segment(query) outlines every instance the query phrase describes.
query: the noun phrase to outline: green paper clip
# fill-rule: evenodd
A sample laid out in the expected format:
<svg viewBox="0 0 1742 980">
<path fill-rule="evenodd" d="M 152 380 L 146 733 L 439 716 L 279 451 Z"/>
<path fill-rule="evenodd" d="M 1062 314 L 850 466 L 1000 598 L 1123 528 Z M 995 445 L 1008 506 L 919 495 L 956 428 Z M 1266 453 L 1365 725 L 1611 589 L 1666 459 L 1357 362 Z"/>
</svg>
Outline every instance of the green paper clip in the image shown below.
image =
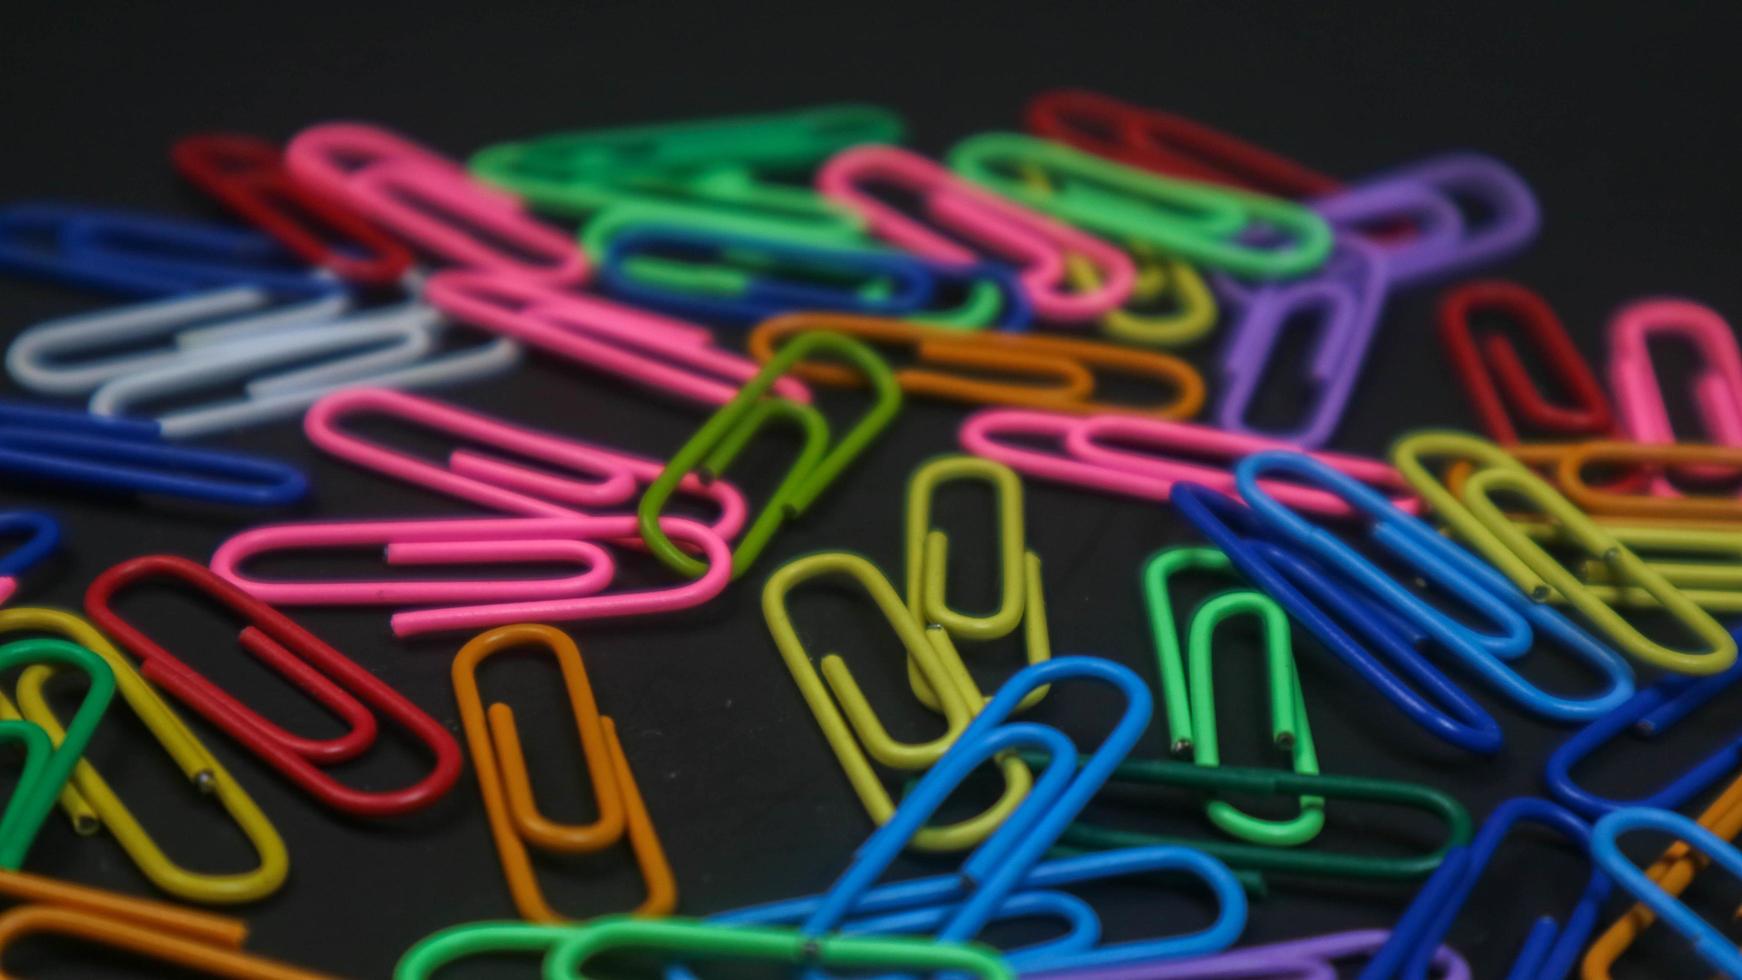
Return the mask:
<svg viewBox="0 0 1742 980">
<path fill-rule="evenodd" d="M 0 645 L 0 670 L 39 664 L 55 664 L 74 668 L 87 675 L 89 688 L 58 746 L 44 729 L 32 723 L 13 721 L 0 722 L 7 740 L 23 742 L 26 752 L 25 770 L 0 820 L 0 869 L 18 870 L 37 834 L 71 776 L 115 692 L 115 678 L 110 668 L 98 654 L 69 641 L 52 638 L 29 638 Z"/>
<path fill-rule="evenodd" d="M 762 510 L 757 513 L 732 552 L 734 580 L 750 567 L 786 519 L 802 514 L 888 425 L 900 410 L 903 394 L 888 366 L 869 346 L 839 334 L 819 331 L 803 334 L 788 343 L 681 447 L 643 494 L 636 511 L 642 536 L 650 552 L 674 571 L 694 578 L 704 573 L 708 566 L 673 543 L 658 523 L 664 507 L 686 475 L 699 470 L 706 480 L 721 476 L 760 431 L 772 421 L 785 421 L 799 430 L 804 438 L 800 454 Z M 819 352 L 835 355 L 859 368 L 873 390 L 872 407 L 831 447 L 829 421 L 816 408 L 777 397 L 763 397 L 792 364 Z"/>
<path fill-rule="evenodd" d="M 1116 767 L 1108 783 L 1173 786 L 1220 794 L 1293 795 L 1391 804 L 1435 815 L 1445 827 L 1445 837 L 1432 851 L 1402 856 L 1342 854 L 1302 848 L 1282 848 L 1220 840 L 1176 837 L 1075 822 L 1058 839 L 1066 849 L 1101 851 L 1143 846 L 1174 845 L 1194 847 L 1222 860 L 1232 868 L 1293 875 L 1384 880 L 1419 880 L 1433 873 L 1451 849 L 1470 842 L 1473 827 L 1467 810 L 1451 795 L 1424 785 L 1378 778 L 1284 772 L 1275 770 L 1225 766 L 1209 768 L 1172 760 L 1127 760 Z M 1027 758 L 1031 765 L 1041 765 L 1045 759 Z"/>
<path fill-rule="evenodd" d="M 1186 546 L 1162 550 L 1148 560 L 1142 574 L 1169 729 L 1170 752 L 1206 768 L 1220 765 L 1213 678 L 1214 638 L 1217 627 L 1233 615 L 1257 616 L 1265 634 L 1272 732 L 1275 745 L 1290 753 L 1295 773 L 1317 774 L 1318 762 L 1292 651 L 1290 625 L 1286 613 L 1267 595 L 1247 588 L 1225 592 L 1208 599 L 1195 611 L 1188 628 L 1188 655 L 1183 658 L 1169 590 L 1170 577 L 1186 568 L 1230 573 L 1231 561 L 1218 548 Z M 1272 846 L 1298 846 L 1315 838 L 1324 826 L 1324 799 L 1302 796 L 1299 815 L 1283 821 L 1253 817 L 1222 800 L 1209 800 L 1205 806 L 1206 816 L 1222 831 L 1251 843 Z"/>
<path fill-rule="evenodd" d="M 1333 242 L 1333 231 L 1323 218 L 1302 205 L 1235 189 L 1165 177 L 1117 164 L 1057 143 L 1018 134 L 990 133 L 967 138 L 949 152 L 950 166 L 972 181 L 1078 226 L 1121 241 L 1144 244 L 1191 261 L 1245 278 L 1270 280 L 1300 277 L 1317 269 L 1328 259 Z M 1254 245 L 1244 237 L 1255 231 L 1265 232 L 1267 240 L 1281 235 L 1281 244 Z"/>
</svg>

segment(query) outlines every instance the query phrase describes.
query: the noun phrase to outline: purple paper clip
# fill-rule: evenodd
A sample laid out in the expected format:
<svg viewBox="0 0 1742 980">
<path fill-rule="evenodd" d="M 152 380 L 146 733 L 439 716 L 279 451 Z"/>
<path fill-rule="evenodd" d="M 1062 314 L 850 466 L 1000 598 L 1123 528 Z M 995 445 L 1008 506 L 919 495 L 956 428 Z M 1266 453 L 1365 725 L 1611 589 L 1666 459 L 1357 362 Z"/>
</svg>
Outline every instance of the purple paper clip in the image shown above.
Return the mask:
<svg viewBox="0 0 1742 980">
<path fill-rule="evenodd" d="M 1247 302 L 1222 358 L 1224 393 L 1218 405 L 1218 424 L 1226 430 L 1279 439 L 1304 447 L 1321 447 L 1331 438 L 1340 422 L 1376 330 L 1387 290 L 1388 268 L 1381 248 L 1351 235 L 1340 241 L 1325 269 L 1312 278 L 1290 283 L 1272 284 L 1245 293 Z M 1298 427 L 1281 433 L 1260 431 L 1247 425 L 1245 417 L 1282 331 L 1301 313 L 1314 313 L 1324 326 L 1308 375 L 1318 388 L 1315 407 Z"/>
<path fill-rule="evenodd" d="M 1528 185 L 1515 171 L 1494 158 L 1472 153 L 1457 153 L 1437 157 L 1389 171 L 1314 202 L 1312 207 L 1340 232 L 1358 233 L 1383 249 L 1391 287 L 1402 287 L 1453 275 L 1503 258 L 1528 245 L 1540 228 L 1540 210 Z M 1482 220 L 1474 224 L 1456 202 L 1461 199 L 1478 202 Z M 1373 235 L 1372 230 L 1406 224 L 1410 234 Z M 1439 202 L 1424 201 L 1424 193 Z"/>
<path fill-rule="evenodd" d="M 1390 938 L 1390 932 L 1379 928 L 1332 933 L 1308 938 L 1234 949 L 1209 957 L 1110 968 L 1036 973 L 1032 980 L 1335 980 L 1340 975 L 1336 962 L 1374 953 Z M 1432 959 L 1434 980 L 1470 980 L 1471 974 L 1467 961 L 1452 947 L 1441 945 Z"/>
</svg>

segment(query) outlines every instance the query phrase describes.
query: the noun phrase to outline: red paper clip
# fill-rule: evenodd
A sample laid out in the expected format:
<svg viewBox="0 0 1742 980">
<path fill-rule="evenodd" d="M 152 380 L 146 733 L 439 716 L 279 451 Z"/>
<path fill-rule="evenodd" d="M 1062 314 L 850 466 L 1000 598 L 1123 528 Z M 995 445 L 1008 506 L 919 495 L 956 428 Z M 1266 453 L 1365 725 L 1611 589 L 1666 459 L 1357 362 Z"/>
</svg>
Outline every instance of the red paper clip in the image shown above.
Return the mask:
<svg viewBox="0 0 1742 980">
<path fill-rule="evenodd" d="M 1470 396 L 1485 430 L 1500 444 L 1520 443 L 1519 423 L 1569 438 L 1613 435 L 1615 419 L 1607 395 L 1554 312 L 1538 294 L 1516 283 L 1487 279 L 1462 285 L 1444 294 L 1439 307 L 1439 334 L 1453 367 Z M 1570 406 L 1554 403 L 1534 381 L 1515 342 L 1500 333 L 1489 333 L 1478 342 L 1470 317 L 1477 312 L 1497 313 L 1522 330 L 1546 366 L 1551 377 L 1574 403 Z"/>
<path fill-rule="evenodd" d="M 117 564 L 98 576 L 86 593 L 85 608 L 93 623 L 141 660 L 139 673 L 246 746 L 323 804 L 362 817 L 394 816 L 417 810 L 436 801 L 453 787 L 462 767 L 459 745 L 446 728 L 386 684 L 282 614 L 194 562 L 177 556 L 151 555 Z M 113 610 L 115 593 L 148 579 L 174 579 L 240 615 L 249 624 L 239 632 L 240 646 L 303 690 L 350 728 L 344 735 L 313 740 L 287 732 L 222 690 Z M 374 743 L 379 725 L 371 708 L 403 725 L 435 757 L 431 773 L 410 787 L 388 791 L 361 791 L 336 782 L 323 768 L 357 758 Z"/>
<path fill-rule="evenodd" d="M 413 256 L 403 245 L 333 199 L 309 192 L 290 178 L 279 149 L 267 141 L 246 135 L 213 133 L 187 137 L 172 145 L 171 163 L 185 179 L 276 239 L 292 253 L 350 282 L 384 287 L 399 282 L 412 265 Z M 338 244 L 331 243 L 323 232 L 335 233 Z"/>
<path fill-rule="evenodd" d="M 1032 99 L 1024 112 L 1030 133 L 1126 164 L 1157 172 L 1289 198 L 1313 197 L 1337 191 L 1343 186 L 1339 180 L 1259 146 L 1183 116 L 1135 106 L 1108 96 L 1085 90 L 1051 90 Z"/>
</svg>

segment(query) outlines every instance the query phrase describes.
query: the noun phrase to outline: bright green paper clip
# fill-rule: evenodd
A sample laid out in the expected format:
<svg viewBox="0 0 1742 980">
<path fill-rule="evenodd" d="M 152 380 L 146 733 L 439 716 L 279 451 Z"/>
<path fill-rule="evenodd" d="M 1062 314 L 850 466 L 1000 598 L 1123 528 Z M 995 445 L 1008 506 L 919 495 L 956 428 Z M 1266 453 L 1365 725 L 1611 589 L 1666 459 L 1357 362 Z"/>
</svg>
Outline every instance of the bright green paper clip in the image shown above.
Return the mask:
<svg viewBox="0 0 1742 980">
<path fill-rule="evenodd" d="M 1302 205 L 1235 189 L 1164 177 L 1108 161 L 1050 141 L 1017 134 L 990 133 L 971 137 L 954 146 L 949 155 L 950 166 L 970 180 L 1083 228 L 1120 240 L 1152 246 L 1161 251 L 1245 278 L 1270 280 L 1300 277 L 1321 267 L 1330 255 L 1334 233 L 1322 217 Z M 1282 236 L 1280 244 L 1258 245 L 1244 240 L 1254 230 Z"/>
<path fill-rule="evenodd" d="M 37 664 L 52 664 L 75 668 L 88 676 L 88 689 L 58 746 L 44 729 L 32 723 L 17 721 L 0 722 L 1 737 L 24 744 L 26 758 L 24 771 L 0 820 L 0 868 L 18 870 L 37 834 L 71 776 L 115 692 L 115 679 L 110 667 L 96 653 L 69 641 L 52 638 L 31 638 L 0 645 L 0 671 Z"/>
</svg>

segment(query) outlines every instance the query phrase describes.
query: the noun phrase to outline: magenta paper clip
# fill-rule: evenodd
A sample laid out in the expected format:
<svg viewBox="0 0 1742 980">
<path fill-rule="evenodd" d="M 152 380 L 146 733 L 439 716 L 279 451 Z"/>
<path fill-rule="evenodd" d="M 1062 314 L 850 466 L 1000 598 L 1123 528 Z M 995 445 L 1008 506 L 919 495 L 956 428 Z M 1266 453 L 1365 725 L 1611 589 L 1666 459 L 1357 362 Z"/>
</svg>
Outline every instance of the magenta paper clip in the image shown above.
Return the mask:
<svg viewBox="0 0 1742 980">
<path fill-rule="evenodd" d="M 397 237 L 438 258 L 460 266 L 504 272 L 555 285 L 575 285 L 585 281 L 590 267 L 584 254 L 572 237 L 533 218 L 512 195 L 476 181 L 459 165 L 418 144 L 382 128 L 356 123 L 337 122 L 314 126 L 299 133 L 286 147 L 285 164 L 296 183 L 365 215 Z"/>
<path fill-rule="evenodd" d="M 615 564 L 601 543 L 632 538 L 638 534 L 637 518 L 630 515 L 595 517 L 323 522 L 272 525 L 247 530 L 225 541 L 212 556 L 212 571 L 266 602 L 285 605 L 386 606 L 480 599 L 499 600 L 480 604 L 396 612 L 390 620 L 394 633 L 402 637 L 447 630 L 480 629 L 526 621 L 562 622 L 665 613 L 695 606 L 722 592 L 731 575 L 730 545 L 702 524 L 684 518 L 662 517 L 661 526 L 677 543 L 700 553 L 709 566 L 702 576 L 672 588 L 600 594 L 615 573 Z M 453 562 L 468 564 L 522 561 L 531 553 L 546 561 L 564 550 L 591 563 L 586 573 L 558 580 L 508 580 L 462 583 L 423 580 L 311 581 L 254 578 L 242 571 L 242 565 L 271 553 L 329 549 L 353 549 L 384 544 L 388 564 L 406 566 Z"/>
<path fill-rule="evenodd" d="M 846 149 L 827 160 L 816 175 L 818 190 L 861 214 L 872 234 L 900 248 L 934 260 L 967 265 L 984 259 L 960 243 L 963 239 L 983 246 L 993 257 L 1017 267 L 1018 277 L 1038 317 L 1064 323 L 1087 322 L 1118 308 L 1129 296 L 1137 278 L 1134 264 L 1125 252 L 1098 238 L 981 189 L 934 162 L 909 151 L 889 146 L 870 145 Z M 1067 273 L 1067 257 L 1081 256 L 1095 267 L 1097 286 L 1079 292 L 1071 288 Z M 886 201 L 872 189 L 884 188 L 917 201 L 920 213 L 955 237 L 935 230 Z"/>
<path fill-rule="evenodd" d="M 1733 329 L 1720 315 L 1699 303 L 1673 298 L 1659 298 L 1633 302 L 1619 310 L 1609 326 L 1609 378 L 1622 428 L 1633 441 L 1650 444 L 1669 444 L 1678 442 L 1651 357 L 1650 344 L 1654 339 L 1679 338 L 1692 344 L 1698 351 L 1698 369 L 1690 393 L 1705 430 L 1702 441 L 1729 446 L 1742 446 L 1742 355 Z M 1654 474 L 1651 491 L 1658 496 L 1679 496 L 1667 473 Z M 1731 472 L 1718 468 L 1685 467 L 1686 474 L 1722 478 Z"/>
<path fill-rule="evenodd" d="M 1344 238 L 1322 271 L 1305 280 L 1260 286 L 1247 294 L 1244 308 L 1221 357 L 1224 391 L 1217 410 L 1221 428 L 1251 435 L 1268 435 L 1291 446 L 1318 447 L 1329 441 L 1339 425 L 1377 329 L 1388 288 L 1387 264 L 1379 247 L 1357 238 Z M 1315 353 L 1308 365 L 1308 376 L 1315 386 L 1313 407 L 1303 422 L 1285 433 L 1259 433 L 1244 421 L 1282 331 L 1301 322 L 1302 314 L 1315 314 L 1324 324 Z"/>
<path fill-rule="evenodd" d="M 959 444 L 969 453 L 1000 462 L 1037 479 L 1143 500 L 1167 502 L 1176 483 L 1191 482 L 1234 493 L 1233 462 L 1253 453 L 1291 447 L 1280 440 L 1187 423 L 1120 415 L 1071 416 L 1021 409 L 990 409 L 968 416 L 958 431 Z M 1387 494 L 1395 505 L 1409 513 L 1418 512 L 1419 504 L 1398 472 L 1383 460 L 1341 453 L 1313 452 L 1308 455 Z M 1330 517 L 1348 517 L 1353 513 L 1345 500 L 1319 489 L 1271 481 L 1265 487 L 1278 499 L 1299 510 Z M 1054 444 L 1055 451 L 1035 447 L 1036 441 Z M 1205 460 L 1226 461 L 1226 466 L 1213 465 Z"/>
<path fill-rule="evenodd" d="M 448 270 L 432 275 L 425 288 L 426 299 L 455 319 L 517 339 L 561 357 L 687 401 L 721 406 L 736 396 L 740 387 L 762 369 L 755 361 L 713 346 L 711 333 L 698 326 L 594 297 L 557 291 L 522 278 L 465 270 Z M 773 390 L 786 399 L 809 404 L 809 389 L 792 377 L 777 379 Z"/>
<path fill-rule="evenodd" d="M 591 508 L 623 508 L 631 513 L 643 490 L 663 471 L 663 464 L 656 460 L 526 428 L 430 398 L 387 389 L 364 388 L 330 394 L 314 404 L 304 416 L 304 430 L 310 441 L 327 453 L 384 476 L 507 515 L 530 517 L 592 517 Z M 486 447 L 487 451 L 463 448 L 452 450 L 444 462 L 427 459 L 374 442 L 342 427 L 343 420 L 360 415 L 383 416 Z M 741 494 L 726 480 L 703 481 L 693 475 L 680 484 L 680 491 L 707 501 L 718 512 L 708 529 L 728 541 L 741 531 L 748 510 Z M 508 460 L 506 453 L 535 462 L 532 466 Z M 586 480 L 558 474 L 578 473 Z"/>
<path fill-rule="evenodd" d="M 1460 153 L 1435 157 L 1366 179 L 1314 202 L 1311 207 L 1340 231 L 1363 232 L 1407 222 L 1411 235 L 1364 236 L 1384 250 L 1390 284 L 1396 288 L 1455 275 L 1499 260 L 1527 246 L 1540 228 L 1540 210 L 1527 182 L 1502 162 L 1480 154 Z M 1471 211 L 1456 207 L 1459 200 L 1475 202 L 1482 221 L 1472 222 Z M 1424 189 L 1441 197 L 1441 205 L 1423 205 L 1421 193 Z M 1456 222 L 1448 218 L 1448 207 L 1458 212 Z"/>
<path fill-rule="evenodd" d="M 1234 949 L 1213 956 L 1110 968 L 1034 973 L 1031 980 L 1333 980 L 1342 975 L 1338 962 L 1372 955 L 1390 938 L 1390 932 L 1381 928 L 1349 931 Z M 1431 961 L 1434 980 L 1470 980 L 1471 974 L 1467 961 L 1454 949 L 1442 944 Z"/>
</svg>

